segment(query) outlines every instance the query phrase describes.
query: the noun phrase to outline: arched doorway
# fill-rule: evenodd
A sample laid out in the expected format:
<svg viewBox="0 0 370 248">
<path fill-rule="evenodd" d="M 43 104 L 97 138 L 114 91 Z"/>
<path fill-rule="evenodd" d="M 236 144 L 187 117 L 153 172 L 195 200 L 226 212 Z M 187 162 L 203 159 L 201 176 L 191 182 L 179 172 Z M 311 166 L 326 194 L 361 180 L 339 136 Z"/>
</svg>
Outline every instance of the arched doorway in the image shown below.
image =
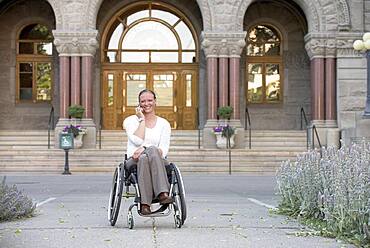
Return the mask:
<svg viewBox="0 0 370 248">
<path fill-rule="evenodd" d="M 103 32 L 101 51 L 102 65 L 102 97 L 103 129 L 121 129 L 123 119 L 132 114 L 138 103 L 137 96 L 140 90 L 147 88 L 155 91 L 158 97 L 157 102 L 157 114 L 164 117 L 170 121 L 172 128 L 179 129 L 195 129 L 197 125 L 197 104 L 199 44 L 193 27 L 185 15 L 170 5 L 148 1 L 143 1 L 125 7 L 117 12 L 108 23 Z"/>
</svg>

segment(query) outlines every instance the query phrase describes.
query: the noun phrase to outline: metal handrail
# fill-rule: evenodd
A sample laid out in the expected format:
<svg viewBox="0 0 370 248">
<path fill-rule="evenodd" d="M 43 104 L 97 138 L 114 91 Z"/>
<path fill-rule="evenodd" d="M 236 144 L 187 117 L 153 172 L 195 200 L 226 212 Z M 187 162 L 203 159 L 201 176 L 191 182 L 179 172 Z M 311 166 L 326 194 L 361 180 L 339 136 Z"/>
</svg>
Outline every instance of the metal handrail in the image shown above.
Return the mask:
<svg viewBox="0 0 370 248">
<path fill-rule="evenodd" d="M 54 108 L 55 107 L 51 106 L 50 115 L 49 113 L 48 128 L 48 149 L 50 149 L 50 141 L 51 129 L 54 129 L 54 124 L 55 124 L 54 120 L 55 120 Z"/>
<path fill-rule="evenodd" d="M 102 139 L 101 134 L 102 127 L 103 113 L 103 108 L 100 108 L 100 113 L 99 128 L 99 148 L 100 150 L 102 146 L 101 144 L 102 140 L 100 139 Z"/>
<path fill-rule="evenodd" d="M 300 125 L 301 130 L 303 130 L 303 126 L 302 121 L 303 123 L 303 119 L 304 117 L 306 128 L 308 125 L 308 121 L 303 107 L 301 107 L 300 112 L 300 121 L 301 127 Z"/>
<path fill-rule="evenodd" d="M 249 149 L 251 149 L 251 128 L 252 130 L 251 125 L 251 119 L 249 113 L 248 107 L 246 107 L 246 122 L 245 126 L 246 128 L 249 132 Z"/>
<path fill-rule="evenodd" d="M 300 129 L 303 130 L 303 123 L 302 125 L 303 119 L 305 120 L 306 130 L 306 147 L 308 151 L 309 147 L 309 134 L 308 121 L 303 107 L 301 107 L 300 112 Z"/>
<path fill-rule="evenodd" d="M 317 130 L 316 126 L 314 124 L 312 127 L 312 148 L 313 150 L 315 146 L 314 143 L 315 143 L 314 134 L 315 134 L 320 148 L 322 147 L 319 136 Z"/>
</svg>

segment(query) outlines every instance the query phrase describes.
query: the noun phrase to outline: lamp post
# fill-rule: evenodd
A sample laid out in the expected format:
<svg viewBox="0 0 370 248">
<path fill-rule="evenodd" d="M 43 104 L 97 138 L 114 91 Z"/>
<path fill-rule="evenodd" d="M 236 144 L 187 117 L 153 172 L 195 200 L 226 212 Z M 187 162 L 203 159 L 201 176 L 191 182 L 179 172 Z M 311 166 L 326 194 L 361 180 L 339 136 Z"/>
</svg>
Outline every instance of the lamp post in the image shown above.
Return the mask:
<svg viewBox="0 0 370 248">
<path fill-rule="evenodd" d="M 360 51 L 366 52 L 367 64 L 367 92 L 366 105 L 364 113 L 364 117 L 369 118 L 370 118 L 370 32 L 368 32 L 363 35 L 363 40 L 358 40 L 354 41 L 353 46 L 355 50 Z"/>
</svg>

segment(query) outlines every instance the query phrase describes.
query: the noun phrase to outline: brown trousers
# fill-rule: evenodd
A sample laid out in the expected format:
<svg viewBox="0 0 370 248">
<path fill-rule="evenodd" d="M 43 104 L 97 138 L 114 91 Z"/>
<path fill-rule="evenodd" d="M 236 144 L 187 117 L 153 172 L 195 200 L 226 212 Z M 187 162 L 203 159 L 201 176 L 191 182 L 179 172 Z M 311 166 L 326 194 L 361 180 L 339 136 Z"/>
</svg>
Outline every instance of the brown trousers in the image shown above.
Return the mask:
<svg viewBox="0 0 370 248">
<path fill-rule="evenodd" d="M 127 162 L 127 166 L 129 167 L 134 164 L 137 164 L 137 168 L 138 184 L 140 192 L 141 198 L 141 204 L 151 205 L 153 199 L 157 197 L 160 193 L 165 192 L 169 192 L 169 187 L 170 187 L 165 166 L 168 162 L 162 158 L 157 147 L 152 146 L 147 148 L 139 157 L 138 161 L 134 161 L 131 157 Z"/>
</svg>

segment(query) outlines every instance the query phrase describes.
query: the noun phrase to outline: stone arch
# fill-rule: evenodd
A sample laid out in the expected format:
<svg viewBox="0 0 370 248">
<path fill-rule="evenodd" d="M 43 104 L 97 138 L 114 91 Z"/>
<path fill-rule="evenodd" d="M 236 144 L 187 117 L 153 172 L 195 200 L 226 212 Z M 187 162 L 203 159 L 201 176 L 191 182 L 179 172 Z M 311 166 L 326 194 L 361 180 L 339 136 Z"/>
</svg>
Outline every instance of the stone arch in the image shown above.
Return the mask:
<svg viewBox="0 0 370 248">
<path fill-rule="evenodd" d="M 63 17 L 61 7 L 58 5 L 62 2 L 61 1 L 55 0 L 47 0 L 51 6 L 53 10 L 55 18 L 55 23 L 56 27 L 54 28 L 59 29 L 62 27 L 63 21 Z"/>
<path fill-rule="evenodd" d="M 203 21 L 203 28 L 205 32 L 212 30 L 212 24 L 213 16 L 209 5 L 208 0 L 196 0 L 200 9 L 202 15 Z"/>
<path fill-rule="evenodd" d="M 88 24 L 89 28 L 96 28 L 96 22 L 100 7 L 102 4 L 104 0 L 89 0 L 89 2 L 87 5 L 87 16 Z M 210 30 L 211 28 L 211 19 L 212 21 L 211 13 L 208 2 L 207 0 L 196 0 L 197 3 L 201 12 L 203 20 L 203 24 L 204 30 Z M 49 0 L 52 1 L 54 0 Z"/>
<path fill-rule="evenodd" d="M 338 30 L 349 30 L 350 26 L 350 13 L 348 4 L 347 0 L 324 1 L 320 0 L 295 0 L 296 4 L 300 6 L 303 12 L 305 13 L 308 24 L 308 32 L 316 32 L 326 30 L 330 28 L 326 25 L 329 23 L 324 23 L 320 20 L 325 20 L 321 17 L 328 16 L 329 18 L 328 12 L 336 13 L 332 25 L 337 26 Z M 242 31 L 243 25 L 243 19 L 247 9 L 253 0 L 249 0 L 241 3 L 238 9 L 235 19 L 235 23 L 237 23 L 237 28 Z"/>
<path fill-rule="evenodd" d="M 320 25 L 320 21 L 319 14 L 317 10 L 319 5 L 317 0 L 314 1 L 310 0 L 295 0 L 295 1 L 302 9 L 305 14 L 308 21 L 308 28 L 309 32 L 314 31 L 319 31 Z M 244 16 L 249 6 L 253 1 L 254 0 L 250 0 L 248 1 L 242 1 L 240 6 L 238 7 L 238 11 L 236 15 L 236 19 L 237 27 L 238 31 L 243 29 L 243 22 Z"/>
</svg>

